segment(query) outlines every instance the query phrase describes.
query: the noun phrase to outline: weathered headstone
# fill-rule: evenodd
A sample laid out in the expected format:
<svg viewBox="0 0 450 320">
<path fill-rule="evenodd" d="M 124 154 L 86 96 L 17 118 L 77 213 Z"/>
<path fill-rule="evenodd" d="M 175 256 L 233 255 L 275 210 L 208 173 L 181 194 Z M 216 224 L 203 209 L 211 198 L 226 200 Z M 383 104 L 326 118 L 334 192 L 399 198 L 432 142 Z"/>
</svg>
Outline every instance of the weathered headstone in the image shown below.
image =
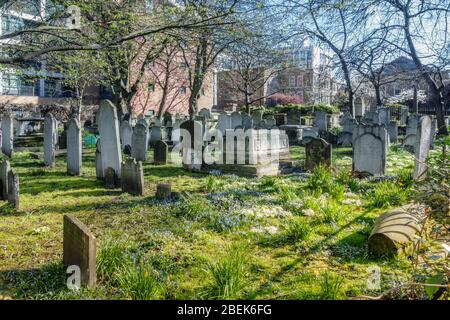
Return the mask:
<svg viewBox="0 0 450 320">
<path fill-rule="evenodd" d="M 174 144 L 178 143 L 180 140 L 180 128 L 181 120 L 177 119 L 176 119 L 173 125 L 171 133 L 171 139 Z"/>
<path fill-rule="evenodd" d="M 231 124 L 231 117 L 228 113 L 224 112 L 223 112 L 221 113 L 220 113 L 218 118 L 217 131 L 218 129 L 221 133 L 223 137 L 224 134 L 225 136 L 226 130 L 231 129 L 232 125 Z"/>
<path fill-rule="evenodd" d="M 405 106 L 401 106 L 400 109 L 400 114 L 399 118 L 400 122 L 400 125 L 406 125 L 408 117 L 409 109 L 409 108 Z"/>
<path fill-rule="evenodd" d="M 234 129 L 239 126 L 242 126 L 242 116 L 240 112 L 236 111 L 231 113 L 231 129 Z"/>
<path fill-rule="evenodd" d="M 265 122 L 266 120 L 266 124 L 268 128 L 271 128 L 277 125 L 276 124 L 275 118 L 272 114 L 271 116 L 266 117 Z"/>
<path fill-rule="evenodd" d="M 4 113 L 2 119 L 2 151 L 6 156 L 11 157 L 12 157 L 13 151 L 13 116 L 8 113 Z"/>
<path fill-rule="evenodd" d="M 120 127 L 120 136 L 123 150 L 127 145 L 131 146 L 132 144 L 132 139 L 133 129 L 131 125 L 128 121 L 122 121 Z"/>
<path fill-rule="evenodd" d="M 380 124 L 384 124 L 387 127 L 391 121 L 391 112 L 390 108 L 386 107 L 380 107 L 382 108 L 378 108 L 377 113 L 378 111 L 378 119 Z"/>
<path fill-rule="evenodd" d="M 68 124 L 67 133 L 67 170 L 69 174 L 78 176 L 82 174 L 82 145 L 81 130 L 79 122 L 77 119 L 71 119 Z"/>
<path fill-rule="evenodd" d="M 320 165 L 324 166 L 329 167 L 331 166 L 332 150 L 332 145 L 323 139 L 319 138 L 313 138 L 306 146 L 306 161 L 305 166 L 307 171 L 312 171 Z"/>
<path fill-rule="evenodd" d="M 150 131 L 150 146 L 154 147 L 155 143 L 158 141 L 163 139 L 163 135 L 162 128 L 158 126 L 153 126 Z"/>
<path fill-rule="evenodd" d="M 259 125 L 263 118 L 263 111 L 259 109 L 255 110 L 253 110 L 251 114 L 251 119 L 252 117 L 253 123 L 256 127 L 257 126 Z"/>
<path fill-rule="evenodd" d="M 430 134 L 432 125 L 431 122 L 431 118 L 428 116 L 424 116 L 420 118 L 417 130 L 415 150 L 415 158 L 414 179 L 419 181 L 425 179 L 427 175 L 427 171 L 428 167 L 426 162 L 429 154 L 431 143 L 431 136 Z"/>
<path fill-rule="evenodd" d="M 2 189 L 1 191 L 3 200 L 8 200 L 8 174 L 10 170 L 11 170 L 9 161 L 7 160 L 6 160 L 2 162 L 0 166 L 0 180 L 2 183 Z"/>
<path fill-rule="evenodd" d="M 387 127 L 388 132 L 391 144 L 392 143 L 397 143 L 398 135 L 398 130 L 397 121 L 395 120 L 391 120 Z"/>
<path fill-rule="evenodd" d="M 80 274 L 80 285 L 87 285 L 90 289 L 96 286 L 96 238 L 88 228 L 88 227 L 75 217 L 68 215 L 64 215 L 63 232 L 63 262 L 66 267 L 75 266 L 79 268 Z"/>
<path fill-rule="evenodd" d="M 52 114 L 48 113 L 45 117 L 44 124 L 44 164 L 49 167 L 55 167 L 55 153 L 57 141 L 57 122 Z"/>
<path fill-rule="evenodd" d="M 207 119 L 211 119 L 211 114 L 210 110 L 206 108 L 202 108 L 199 112 L 199 116 L 205 117 Z"/>
<path fill-rule="evenodd" d="M 360 125 L 355 127 L 353 135 L 353 171 L 356 172 L 377 176 L 384 175 L 386 170 L 387 144 L 388 137 L 386 129 L 384 125 Z"/>
<path fill-rule="evenodd" d="M 114 189 L 118 187 L 119 185 L 119 177 L 116 173 L 114 169 L 111 167 L 109 167 L 104 170 L 104 176 L 105 188 L 108 189 Z"/>
<path fill-rule="evenodd" d="M 252 129 L 254 125 L 254 123 L 252 117 L 246 113 L 243 113 L 242 116 L 242 126 L 245 130 Z"/>
<path fill-rule="evenodd" d="M 17 173 L 16 173 L 12 170 L 11 169 L 8 173 L 8 202 L 9 202 L 14 205 L 17 210 L 19 209 L 20 205 L 20 200 L 19 202 L 20 197 L 19 192 L 19 177 Z"/>
<path fill-rule="evenodd" d="M 121 179 L 122 191 L 135 195 L 144 195 L 144 176 L 143 171 L 142 162 L 136 160 L 131 158 L 129 158 L 122 163 L 122 175 Z"/>
<path fill-rule="evenodd" d="M 135 127 L 133 131 L 132 137 L 131 152 L 131 157 L 139 161 L 147 161 L 148 143 L 148 135 L 149 133 L 148 128 L 143 122 L 138 122 Z M 155 127 L 158 128 L 160 127 Z"/>
<path fill-rule="evenodd" d="M 98 126 L 100 134 L 102 167 L 104 171 L 108 168 L 112 168 L 119 178 L 121 174 L 121 167 L 122 157 L 120 145 L 119 131 L 119 127 L 116 107 L 108 99 L 101 102 L 98 119 Z"/>
<path fill-rule="evenodd" d="M 155 195 L 157 199 L 162 200 L 167 200 L 171 198 L 171 184 L 167 183 L 161 183 L 157 185 L 156 195 Z"/>
<path fill-rule="evenodd" d="M 154 163 L 158 165 L 163 165 L 167 164 L 168 158 L 168 153 L 169 149 L 167 143 L 161 140 L 155 143 L 154 152 Z"/>
</svg>

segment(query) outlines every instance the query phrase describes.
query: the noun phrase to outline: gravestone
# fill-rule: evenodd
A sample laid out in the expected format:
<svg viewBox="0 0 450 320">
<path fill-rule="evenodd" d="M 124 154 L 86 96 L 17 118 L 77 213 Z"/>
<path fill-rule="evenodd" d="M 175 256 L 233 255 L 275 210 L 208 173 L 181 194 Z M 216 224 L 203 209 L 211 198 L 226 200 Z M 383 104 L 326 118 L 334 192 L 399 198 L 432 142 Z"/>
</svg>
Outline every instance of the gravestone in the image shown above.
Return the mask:
<svg viewBox="0 0 450 320">
<path fill-rule="evenodd" d="M 390 108 L 384 107 L 380 107 L 382 108 L 378 108 L 377 113 L 378 111 L 378 118 L 379 124 L 384 124 L 387 128 L 391 121 L 391 112 Z"/>
<path fill-rule="evenodd" d="M 119 127 L 116 107 L 108 100 L 102 100 L 98 113 L 98 126 L 100 135 L 102 167 L 104 171 L 108 168 L 112 168 L 117 176 L 120 177 L 121 171 L 122 156 L 121 151 L 119 133 Z"/>
<path fill-rule="evenodd" d="M 286 115 L 287 121 L 287 125 L 301 125 L 301 115 L 300 111 L 296 110 L 289 110 Z"/>
<path fill-rule="evenodd" d="M 305 146 L 306 150 L 306 160 L 305 167 L 307 171 L 312 171 L 320 165 L 324 166 L 329 167 L 331 166 L 332 150 L 332 145 L 323 139 L 319 138 L 314 138 Z"/>
<path fill-rule="evenodd" d="M 67 133 L 67 170 L 68 174 L 73 175 L 80 176 L 82 173 L 82 143 L 81 130 L 79 122 L 77 119 L 71 119 L 68 124 Z"/>
<path fill-rule="evenodd" d="M 356 172 L 378 176 L 384 175 L 386 170 L 387 144 L 388 137 L 386 129 L 384 125 L 359 125 L 355 127 L 353 135 L 353 171 Z"/>
<path fill-rule="evenodd" d="M 127 145 L 130 146 L 132 145 L 132 139 L 133 129 L 131 125 L 128 121 L 122 121 L 122 122 L 120 126 L 120 136 L 123 150 Z"/>
<path fill-rule="evenodd" d="M 366 112 L 364 102 L 362 98 L 358 97 L 354 100 L 354 115 L 359 118 L 364 116 Z"/>
<path fill-rule="evenodd" d="M 96 239 L 87 226 L 75 217 L 70 215 L 64 215 L 63 230 L 63 262 L 66 267 L 73 266 L 77 266 L 80 271 L 80 285 L 86 285 L 90 288 L 94 288 L 96 284 Z"/>
<path fill-rule="evenodd" d="M 8 200 L 8 174 L 10 170 L 11 170 L 9 161 L 7 160 L 5 160 L 1 163 L 0 168 L 0 180 L 2 184 L 1 194 L 3 200 Z"/>
<path fill-rule="evenodd" d="M 325 112 L 317 111 L 315 113 L 315 127 L 316 125 L 319 129 L 319 132 L 326 132 L 328 129 L 328 124 L 327 115 Z"/>
<path fill-rule="evenodd" d="M 257 110 L 253 110 L 251 114 L 251 117 L 253 121 L 253 125 L 256 126 L 258 126 L 259 125 L 263 118 L 263 111 L 258 109 Z"/>
<path fill-rule="evenodd" d="M 131 152 L 131 157 L 139 161 L 147 161 L 148 143 L 148 135 L 149 133 L 148 128 L 143 122 L 138 122 L 135 127 L 133 131 L 132 137 Z M 159 128 L 158 126 L 154 128 Z"/>
<path fill-rule="evenodd" d="M 155 143 L 158 141 L 163 139 L 163 135 L 162 128 L 158 126 L 153 126 L 150 131 L 150 146 L 153 147 L 154 147 Z"/>
<path fill-rule="evenodd" d="M 231 113 L 231 129 L 234 129 L 239 126 L 242 126 L 242 116 L 240 112 L 239 112 L 236 111 Z"/>
<path fill-rule="evenodd" d="M 231 117 L 228 113 L 224 112 L 223 112 L 219 114 L 218 118 L 217 131 L 218 129 L 221 133 L 223 137 L 224 136 L 227 130 L 232 128 L 231 121 Z"/>
<path fill-rule="evenodd" d="M 210 110 L 206 108 L 202 108 L 199 112 L 198 115 L 204 117 L 206 118 L 204 119 L 211 119 L 211 114 Z"/>
<path fill-rule="evenodd" d="M 400 125 L 402 126 L 406 125 L 408 117 L 409 109 L 409 108 L 405 106 L 401 106 L 400 109 L 400 117 L 399 115 Z"/>
<path fill-rule="evenodd" d="M 403 145 L 408 151 L 412 151 L 413 152 L 414 147 L 415 149 L 416 141 L 417 127 L 418 127 L 420 116 L 417 114 L 411 114 L 408 118 L 405 137 L 403 141 Z"/>
<path fill-rule="evenodd" d="M 272 116 L 269 116 L 265 119 L 267 127 L 270 128 L 274 127 L 275 125 L 276 127 L 276 123 L 275 118 L 272 114 Z"/>
<path fill-rule="evenodd" d="M 398 135 L 398 130 L 397 121 L 395 120 L 391 120 L 387 127 L 390 140 L 391 143 L 397 143 Z"/>
<path fill-rule="evenodd" d="M 173 127 L 171 133 L 171 141 L 175 144 L 179 142 L 180 142 L 180 128 L 181 120 L 177 119 L 176 119 L 173 125 Z"/>
<path fill-rule="evenodd" d="M 420 181 L 425 179 L 427 175 L 427 171 L 428 167 L 426 162 L 428 157 L 431 145 L 431 131 L 432 127 L 431 118 L 428 116 L 424 116 L 420 118 L 418 125 L 416 137 L 415 156 L 414 179 Z"/>
<path fill-rule="evenodd" d="M 182 160 L 183 164 L 187 169 L 192 170 L 200 170 L 203 162 L 203 127 L 201 123 L 197 121 L 193 120 L 187 120 L 180 125 L 181 132 L 182 138 Z"/>
<path fill-rule="evenodd" d="M 157 189 L 155 197 L 159 200 L 167 200 L 171 198 L 171 184 L 167 183 L 161 183 L 157 185 Z"/>
<path fill-rule="evenodd" d="M 8 202 L 14 205 L 17 211 L 19 209 L 20 203 L 19 198 L 20 200 L 19 189 L 19 175 L 12 170 L 9 170 L 8 175 Z"/>
<path fill-rule="evenodd" d="M 96 145 L 95 161 L 96 169 L 96 178 L 102 180 L 104 177 L 104 171 L 102 166 L 101 147 L 100 139 L 98 139 Z"/>
<path fill-rule="evenodd" d="M 4 113 L 2 119 L 2 151 L 6 156 L 11 157 L 12 157 L 13 151 L 13 116 L 8 113 Z"/>
<path fill-rule="evenodd" d="M 242 126 L 244 129 L 245 130 L 252 129 L 254 125 L 254 123 L 252 117 L 246 113 L 243 113 L 242 116 Z"/>
<path fill-rule="evenodd" d="M 168 153 L 169 149 L 167 143 L 161 140 L 156 142 L 154 149 L 154 163 L 158 165 L 166 165 L 168 160 Z"/>
<path fill-rule="evenodd" d="M 105 188 L 108 189 L 114 189 L 118 187 L 119 185 L 119 177 L 116 173 L 114 169 L 111 167 L 109 167 L 104 170 L 104 176 Z"/>
<path fill-rule="evenodd" d="M 135 195 L 144 195 L 144 177 L 142 163 L 141 161 L 137 161 L 134 159 L 130 158 L 122 163 L 122 175 L 121 179 L 122 191 L 128 193 Z"/>
<path fill-rule="evenodd" d="M 49 167 L 55 167 L 55 153 L 57 141 L 57 122 L 52 114 L 48 113 L 45 117 L 44 124 L 44 164 Z"/>
</svg>

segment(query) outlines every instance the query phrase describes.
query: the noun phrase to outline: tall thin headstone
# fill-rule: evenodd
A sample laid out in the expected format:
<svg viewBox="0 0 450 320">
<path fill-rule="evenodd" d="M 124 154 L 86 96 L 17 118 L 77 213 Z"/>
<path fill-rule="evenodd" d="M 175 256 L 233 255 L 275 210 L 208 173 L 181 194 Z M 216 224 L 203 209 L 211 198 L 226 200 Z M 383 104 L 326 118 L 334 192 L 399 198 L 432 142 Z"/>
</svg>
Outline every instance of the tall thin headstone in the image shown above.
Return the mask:
<svg viewBox="0 0 450 320">
<path fill-rule="evenodd" d="M 131 153 L 131 157 L 139 161 L 147 161 L 148 141 L 148 137 L 149 133 L 148 128 L 144 123 L 138 122 L 135 127 L 133 131 L 132 138 Z"/>
<path fill-rule="evenodd" d="M 8 174 L 10 170 L 11 170 L 9 161 L 7 160 L 5 160 L 1 163 L 0 168 L 0 180 L 2 183 L 2 189 L 1 191 L 2 195 L 2 199 L 7 200 L 8 200 Z"/>
<path fill-rule="evenodd" d="M 416 138 L 415 153 L 414 179 L 420 181 L 425 179 L 427 175 L 427 171 L 428 167 L 426 162 L 428 157 L 431 145 L 431 134 L 430 134 L 432 126 L 431 119 L 429 116 L 424 116 L 420 118 L 418 125 Z"/>
<path fill-rule="evenodd" d="M 101 102 L 98 119 L 98 126 L 100 135 L 102 167 L 105 173 L 107 168 L 112 168 L 118 178 L 121 176 L 121 169 L 122 157 L 120 145 L 119 131 L 119 127 L 116 107 L 108 99 Z"/>
<path fill-rule="evenodd" d="M 55 160 L 57 140 L 57 122 L 52 114 L 48 113 L 45 117 L 44 124 L 44 164 L 49 167 L 55 167 Z"/>
<path fill-rule="evenodd" d="M 78 176 L 82 174 L 82 144 L 80 122 L 76 119 L 71 119 L 68 124 L 67 135 L 67 171 L 69 174 Z"/>
<path fill-rule="evenodd" d="M 12 170 L 11 169 L 8 173 L 8 202 L 9 202 L 14 205 L 17 210 L 19 209 L 20 205 L 20 200 L 19 202 L 20 197 L 19 190 L 19 177 L 17 173 L 16 173 Z"/>
</svg>

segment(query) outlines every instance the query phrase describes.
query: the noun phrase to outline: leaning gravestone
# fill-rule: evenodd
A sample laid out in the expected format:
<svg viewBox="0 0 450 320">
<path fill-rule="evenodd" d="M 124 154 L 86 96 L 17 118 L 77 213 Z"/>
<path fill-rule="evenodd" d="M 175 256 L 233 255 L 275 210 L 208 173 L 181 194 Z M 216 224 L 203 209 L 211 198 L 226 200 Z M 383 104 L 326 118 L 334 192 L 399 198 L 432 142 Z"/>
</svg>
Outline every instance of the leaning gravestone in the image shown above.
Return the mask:
<svg viewBox="0 0 450 320">
<path fill-rule="evenodd" d="M 1 191 L 3 200 L 8 200 L 8 174 L 10 170 L 11 170 L 9 161 L 6 160 L 2 162 L 0 166 L 0 180 L 2 184 L 2 189 Z"/>
<path fill-rule="evenodd" d="M 387 144 L 387 132 L 384 125 L 360 125 L 355 127 L 353 135 L 353 171 L 356 172 L 378 176 L 384 175 L 386 170 Z"/>
<path fill-rule="evenodd" d="M 322 166 L 331 167 L 332 150 L 332 145 L 323 139 L 319 138 L 313 138 L 310 142 L 306 144 L 305 149 L 306 147 L 306 160 L 305 167 L 307 171 L 312 171 L 322 164 Z"/>
<path fill-rule="evenodd" d="M 20 198 L 19 193 L 19 177 L 17 173 L 13 172 L 11 169 L 8 173 L 8 202 L 9 202 L 14 205 L 17 210 L 19 209 Z"/>
<path fill-rule="evenodd" d="M 64 215 L 63 232 L 63 262 L 66 267 L 75 266 L 79 268 L 80 274 L 80 285 L 86 285 L 90 288 L 95 287 L 96 281 L 96 238 L 87 227 L 79 220 L 77 218 L 70 215 Z"/>
<path fill-rule="evenodd" d="M 11 114 L 7 113 L 3 115 L 2 120 L 2 151 L 6 156 L 11 157 L 12 157 L 13 151 L 13 117 Z"/>
<path fill-rule="evenodd" d="M 431 143 L 431 136 L 430 134 L 432 125 L 431 122 L 431 118 L 428 116 L 424 116 L 420 118 L 417 130 L 416 138 L 415 153 L 415 158 L 414 179 L 420 181 L 425 179 L 427 175 L 427 164 L 426 162 L 429 154 Z"/>
<path fill-rule="evenodd" d="M 121 179 L 122 191 L 135 195 L 144 195 L 144 177 L 142 163 L 141 161 L 136 161 L 135 159 L 129 158 L 122 165 L 122 175 Z"/>
<path fill-rule="evenodd" d="M 82 171 L 82 149 L 81 130 L 79 122 L 77 119 L 71 119 L 68 124 L 67 135 L 67 170 L 68 174 L 77 176 L 81 175 Z"/>
<path fill-rule="evenodd" d="M 127 121 L 122 121 L 121 125 L 120 126 L 120 136 L 123 150 L 127 145 L 130 146 L 132 145 L 132 140 L 133 128 L 129 122 Z"/>
<path fill-rule="evenodd" d="M 52 114 L 48 113 L 45 117 L 44 124 L 44 164 L 49 167 L 55 167 L 55 153 L 57 142 L 57 122 Z"/>
<path fill-rule="evenodd" d="M 122 157 L 120 145 L 118 120 L 116 108 L 108 99 L 101 102 L 98 119 L 98 126 L 100 134 L 102 167 L 105 171 L 108 167 L 113 169 L 117 177 L 120 177 L 121 173 L 121 167 Z"/>
<path fill-rule="evenodd" d="M 96 178 L 102 180 L 104 177 L 104 173 L 102 165 L 101 146 L 100 139 L 98 139 L 96 145 L 95 161 L 96 169 Z"/>
<path fill-rule="evenodd" d="M 138 122 L 135 127 L 132 136 L 131 153 L 131 157 L 139 161 L 147 161 L 148 141 L 148 135 L 149 133 L 148 128 L 144 123 Z"/>
<path fill-rule="evenodd" d="M 168 160 L 168 151 L 169 149 L 167 143 L 161 140 L 155 143 L 154 152 L 154 163 L 158 165 L 166 165 Z"/>
</svg>

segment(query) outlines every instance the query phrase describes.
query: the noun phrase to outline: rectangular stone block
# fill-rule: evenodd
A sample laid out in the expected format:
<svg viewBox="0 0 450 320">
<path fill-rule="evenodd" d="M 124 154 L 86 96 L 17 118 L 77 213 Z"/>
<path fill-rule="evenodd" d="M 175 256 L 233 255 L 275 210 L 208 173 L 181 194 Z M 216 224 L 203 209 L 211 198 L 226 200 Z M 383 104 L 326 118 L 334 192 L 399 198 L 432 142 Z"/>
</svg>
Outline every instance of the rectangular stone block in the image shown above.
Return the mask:
<svg viewBox="0 0 450 320">
<path fill-rule="evenodd" d="M 91 288 L 95 287 L 96 281 L 96 239 L 87 226 L 75 217 L 68 215 L 64 215 L 63 234 L 64 234 L 63 243 L 63 261 L 65 266 L 78 266 L 80 269 L 81 285 L 86 285 Z"/>
</svg>

